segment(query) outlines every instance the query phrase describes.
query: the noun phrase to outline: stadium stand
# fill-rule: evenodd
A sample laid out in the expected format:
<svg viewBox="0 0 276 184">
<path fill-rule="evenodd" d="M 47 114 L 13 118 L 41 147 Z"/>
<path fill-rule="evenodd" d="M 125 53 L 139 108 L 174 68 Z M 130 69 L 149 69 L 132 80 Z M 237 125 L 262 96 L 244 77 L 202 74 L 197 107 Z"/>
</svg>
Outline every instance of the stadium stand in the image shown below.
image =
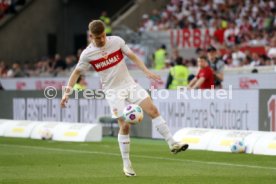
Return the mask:
<svg viewBox="0 0 276 184">
<path fill-rule="evenodd" d="M 2 0 L 0 3 L 0 27 L 4 25 L 7 22 L 14 16 L 32 2 L 32 0 Z"/>
<path fill-rule="evenodd" d="M 276 65 L 276 34 L 275 30 L 276 24 L 276 6 L 274 1 L 270 0 L 264 0 L 244 1 L 233 0 L 229 1 L 219 0 L 206 0 L 202 1 L 196 0 L 188 1 L 172 0 L 162 9 L 153 9 L 150 13 L 146 13 L 142 16 L 141 25 L 138 32 L 133 31 L 123 25 L 121 27 L 117 26 L 114 33 L 125 38 L 130 43 L 135 43 L 148 45 L 148 66 L 152 66 L 152 60 L 151 56 L 157 47 L 161 45 L 162 36 L 160 33 L 159 40 L 150 37 L 148 33 L 156 32 L 156 35 L 163 31 L 168 31 L 172 29 L 192 29 L 211 28 L 215 29 L 211 44 L 220 50 L 220 56 L 226 64 L 226 72 L 241 71 L 246 71 L 251 72 L 252 67 Z M 59 76 L 67 76 L 75 65 L 77 61 L 82 48 L 75 48 L 79 50 L 73 54 L 63 54 L 61 58 L 59 53 L 41 56 L 39 58 L 24 62 L 25 61 L 12 62 L 8 60 L 0 60 L 0 77 L 25 77 L 40 76 L 44 77 Z M 196 57 L 188 58 L 185 53 L 183 62 L 190 67 L 196 67 Z M 171 48 L 166 62 L 173 63 L 175 58 L 173 55 L 175 48 Z M 16 5 L 24 5 L 24 0 L 6 1 L 11 3 L 8 7 Z M 132 1 L 124 10 L 127 11 L 133 3 Z M 203 54 L 206 52 L 204 48 L 199 48 Z M 113 12 L 113 17 L 117 18 L 116 12 Z M 240 70 L 236 67 L 244 67 Z M 260 71 L 268 71 L 266 70 L 260 69 Z M 232 70 L 228 68 L 237 68 Z M 120 15 L 124 14 L 120 11 Z M 165 66 L 170 67 L 170 65 Z"/>
<path fill-rule="evenodd" d="M 221 49 L 222 56 L 226 64 L 229 66 L 235 67 L 247 65 L 255 66 L 270 65 L 276 61 L 270 61 L 275 57 L 276 37 L 275 31 L 276 23 L 276 9 L 275 2 L 271 0 L 240 1 L 236 0 L 227 1 L 221 0 L 206 0 L 202 1 L 196 0 L 188 1 L 173 0 L 163 9 L 159 10 L 155 9 L 149 14 L 145 14 L 142 16 L 141 25 L 139 29 L 140 33 L 167 31 L 171 29 L 201 29 L 212 28 L 215 30 L 211 42 L 213 46 Z M 193 59 L 186 61 L 192 65 L 196 64 Z"/>
</svg>

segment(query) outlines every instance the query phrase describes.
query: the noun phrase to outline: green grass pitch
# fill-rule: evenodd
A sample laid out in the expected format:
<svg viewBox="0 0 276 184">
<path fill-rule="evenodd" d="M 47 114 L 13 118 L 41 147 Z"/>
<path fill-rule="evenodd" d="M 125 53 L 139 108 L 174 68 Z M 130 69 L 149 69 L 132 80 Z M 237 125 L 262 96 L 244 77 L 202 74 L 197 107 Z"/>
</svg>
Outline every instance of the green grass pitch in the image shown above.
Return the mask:
<svg viewBox="0 0 276 184">
<path fill-rule="evenodd" d="M 131 157 L 133 166 L 138 176 L 129 178 L 124 176 L 122 172 L 122 163 L 116 138 L 106 137 L 99 143 L 72 143 L 24 139 L 6 138 L 0 137 L 0 184 L 10 183 L 27 184 L 95 184 L 99 183 L 108 184 L 132 183 L 136 184 L 183 184 L 227 184 L 231 183 L 240 184 L 271 184 L 276 183 L 276 156 L 265 156 L 246 154 L 236 154 L 205 151 L 194 151 L 190 150 L 173 156 L 169 151 L 165 142 L 160 140 L 138 139 L 132 139 L 131 148 Z"/>
</svg>

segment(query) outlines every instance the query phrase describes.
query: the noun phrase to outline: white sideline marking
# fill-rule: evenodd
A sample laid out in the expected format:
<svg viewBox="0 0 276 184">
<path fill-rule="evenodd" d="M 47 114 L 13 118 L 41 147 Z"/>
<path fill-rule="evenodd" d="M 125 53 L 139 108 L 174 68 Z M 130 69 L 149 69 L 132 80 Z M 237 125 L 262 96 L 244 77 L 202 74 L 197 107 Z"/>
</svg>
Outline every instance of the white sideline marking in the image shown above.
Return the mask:
<svg viewBox="0 0 276 184">
<path fill-rule="evenodd" d="M 189 162 L 203 164 L 213 165 L 222 166 L 241 167 L 256 169 L 263 169 L 272 170 L 276 170 L 276 168 L 272 167 L 268 167 L 252 165 L 236 164 L 227 163 L 223 162 L 209 162 L 194 160 L 181 159 L 173 158 L 157 157 L 142 155 L 138 155 L 132 154 L 131 157 L 142 158 L 146 159 L 165 160 L 174 161 Z M 77 150 L 71 149 L 51 148 L 47 147 L 30 146 L 16 145 L 4 144 L 0 144 L 1 146 L 14 147 L 18 147 L 32 149 L 42 150 L 53 151 L 68 152 L 75 153 L 94 154 L 102 155 L 115 156 L 121 157 L 122 156 L 118 153 L 110 153 L 93 151 Z"/>
</svg>

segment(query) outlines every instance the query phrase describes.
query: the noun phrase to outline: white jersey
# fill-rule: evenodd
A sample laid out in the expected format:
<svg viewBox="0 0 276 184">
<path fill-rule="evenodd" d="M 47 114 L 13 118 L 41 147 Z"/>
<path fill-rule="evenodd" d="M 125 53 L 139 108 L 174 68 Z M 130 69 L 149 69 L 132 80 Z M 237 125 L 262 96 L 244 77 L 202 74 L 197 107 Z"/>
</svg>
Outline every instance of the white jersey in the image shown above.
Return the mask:
<svg viewBox="0 0 276 184">
<path fill-rule="evenodd" d="M 108 36 L 105 46 L 100 48 L 95 46 L 92 42 L 82 53 L 76 68 L 82 71 L 85 71 L 89 69 L 90 65 L 98 72 L 101 78 L 102 86 L 104 90 L 109 89 L 115 89 L 126 88 L 130 85 L 136 84 L 130 75 L 127 68 L 123 54 L 128 54 L 131 50 L 125 43 L 123 39 L 117 36 Z"/>
</svg>

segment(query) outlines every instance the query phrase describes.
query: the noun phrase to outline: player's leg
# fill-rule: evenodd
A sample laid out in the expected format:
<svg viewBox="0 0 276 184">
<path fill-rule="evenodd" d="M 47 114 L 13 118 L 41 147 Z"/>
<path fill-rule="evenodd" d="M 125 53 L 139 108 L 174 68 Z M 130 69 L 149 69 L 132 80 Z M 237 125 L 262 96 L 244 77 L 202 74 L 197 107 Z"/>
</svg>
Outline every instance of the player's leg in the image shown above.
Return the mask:
<svg viewBox="0 0 276 184">
<path fill-rule="evenodd" d="M 177 142 L 174 140 L 167 124 L 163 117 L 161 116 L 158 110 L 154 104 L 150 97 L 147 97 L 139 104 L 143 110 L 145 112 L 152 118 L 152 122 L 157 130 L 164 138 L 168 144 L 170 149 L 171 149 L 171 152 L 176 154 L 177 153 L 181 151 L 185 151 L 188 147 L 188 144 L 181 143 Z"/>
<path fill-rule="evenodd" d="M 141 86 L 136 84 L 135 86 L 130 86 L 129 91 L 129 95 L 127 99 L 130 103 L 132 103 L 140 105 L 144 112 L 148 114 L 152 119 L 153 123 L 157 130 L 164 138 L 168 144 L 172 153 L 177 153 L 181 151 L 185 151 L 188 147 L 188 144 L 180 143 L 179 143 L 174 140 L 165 120 L 163 119 L 158 110 L 154 104 L 146 90 L 144 90 Z"/>
<path fill-rule="evenodd" d="M 129 158 L 130 150 L 130 138 L 129 133 L 130 129 L 130 125 L 124 122 L 125 121 L 121 118 L 123 114 L 123 110 L 125 106 L 125 101 L 124 96 L 122 97 L 118 97 L 116 93 L 118 92 L 116 91 L 107 93 L 110 95 L 106 95 L 106 99 L 110 107 L 112 117 L 118 120 L 119 127 L 118 140 L 119 147 L 123 162 L 123 172 L 124 172 L 126 176 L 134 176 L 136 175 L 131 166 L 131 163 Z"/>
<path fill-rule="evenodd" d="M 119 128 L 120 126 L 118 137 L 118 141 L 121 154 L 123 161 L 123 170 L 125 175 L 128 176 L 135 176 L 136 174 L 133 169 L 131 164 L 130 157 L 130 137 L 129 133 L 130 129 L 130 124 L 126 123 L 122 118 L 118 118 Z"/>
</svg>

